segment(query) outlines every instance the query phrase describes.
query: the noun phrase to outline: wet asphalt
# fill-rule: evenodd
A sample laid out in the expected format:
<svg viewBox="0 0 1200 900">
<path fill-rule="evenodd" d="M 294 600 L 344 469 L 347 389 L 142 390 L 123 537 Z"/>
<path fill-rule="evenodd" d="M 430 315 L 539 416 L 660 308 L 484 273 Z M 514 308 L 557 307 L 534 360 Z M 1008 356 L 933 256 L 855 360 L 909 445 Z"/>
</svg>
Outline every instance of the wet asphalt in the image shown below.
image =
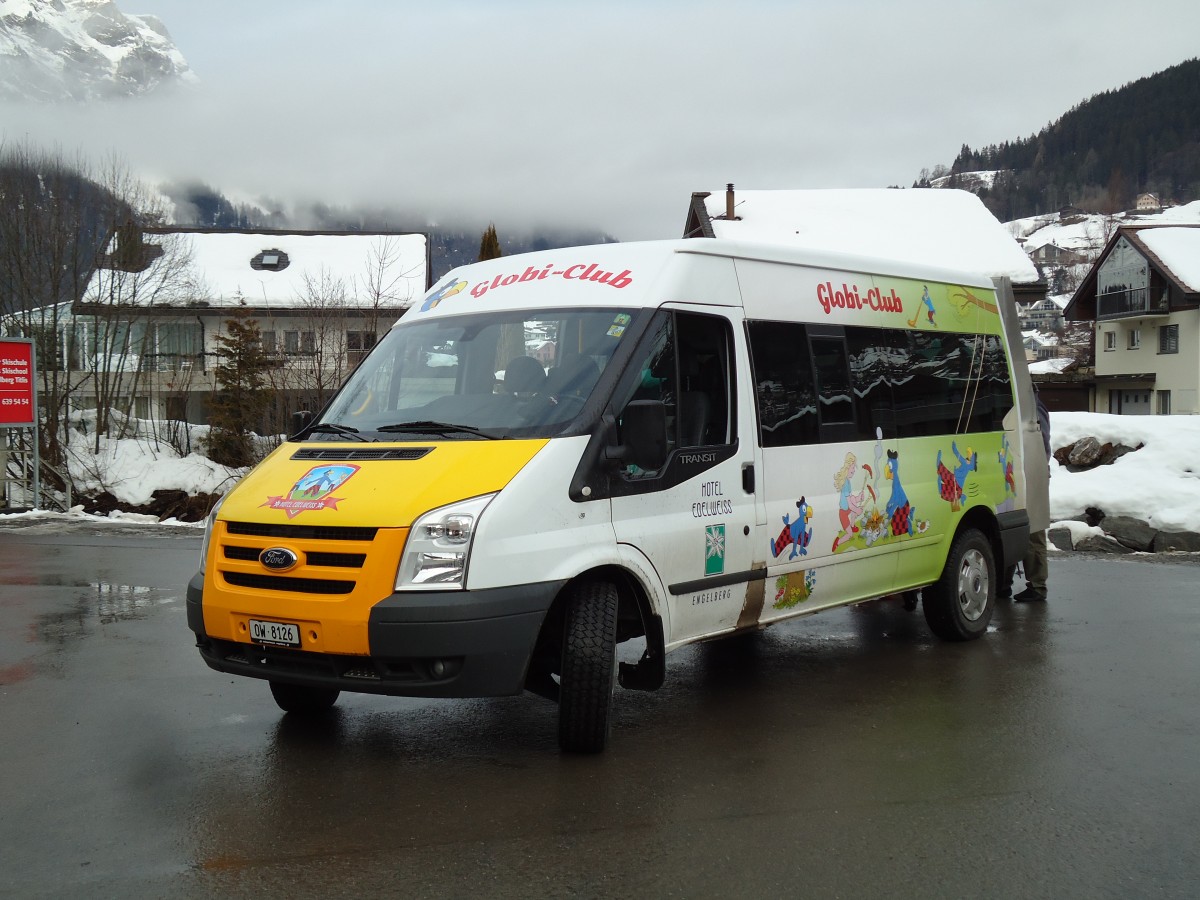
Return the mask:
<svg viewBox="0 0 1200 900">
<path fill-rule="evenodd" d="M 619 691 L 611 749 L 599 757 L 563 757 L 555 747 L 555 706 L 531 695 L 495 700 L 432 701 L 344 695 L 331 717 L 314 724 L 280 714 L 264 683 L 213 673 L 200 660 L 185 624 L 184 589 L 199 553 L 197 531 L 42 524 L 0 529 L 0 895 L 8 897 L 608 897 L 1195 897 L 1200 883 L 1200 570 L 1196 558 L 1052 556 L 1048 604 L 1001 605 L 984 639 L 959 646 L 933 640 L 921 616 L 884 602 L 818 615 L 746 637 L 686 649 L 670 656 L 667 685 L 655 694 Z"/>
</svg>

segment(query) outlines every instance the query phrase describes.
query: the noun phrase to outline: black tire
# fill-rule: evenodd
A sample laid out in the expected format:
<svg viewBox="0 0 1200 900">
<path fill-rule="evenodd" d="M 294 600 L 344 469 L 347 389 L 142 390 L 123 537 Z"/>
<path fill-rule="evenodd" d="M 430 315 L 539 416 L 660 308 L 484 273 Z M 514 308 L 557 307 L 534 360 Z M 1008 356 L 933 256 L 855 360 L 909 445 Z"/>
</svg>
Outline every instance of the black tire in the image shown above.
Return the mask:
<svg viewBox="0 0 1200 900">
<path fill-rule="evenodd" d="M 271 681 L 270 686 L 272 695 L 279 708 L 286 712 L 311 715 L 327 711 L 335 704 L 340 694 L 339 689 L 303 686 Z"/>
<path fill-rule="evenodd" d="M 973 528 L 959 534 L 952 545 L 942 575 L 938 582 L 922 590 L 922 606 L 928 626 L 937 637 L 949 641 L 964 641 L 978 638 L 985 632 L 994 612 L 997 578 L 991 545 L 985 535 Z"/>
<path fill-rule="evenodd" d="M 618 597 L 615 587 L 605 582 L 583 582 L 570 587 L 565 598 L 565 616 L 559 698 L 559 743 L 562 751 L 579 753 L 597 753 L 605 748 L 610 731 L 615 669 L 615 656 Z"/>
</svg>

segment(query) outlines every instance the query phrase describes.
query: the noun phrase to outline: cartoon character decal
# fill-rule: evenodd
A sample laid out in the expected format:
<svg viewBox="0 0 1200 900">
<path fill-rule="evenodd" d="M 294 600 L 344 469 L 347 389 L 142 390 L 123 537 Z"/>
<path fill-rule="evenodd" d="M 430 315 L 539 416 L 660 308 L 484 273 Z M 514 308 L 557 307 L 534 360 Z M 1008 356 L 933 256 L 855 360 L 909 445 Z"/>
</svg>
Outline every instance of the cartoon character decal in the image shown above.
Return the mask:
<svg viewBox="0 0 1200 900">
<path fill-rule="evenodd" d="M 893 536 L 907 535 L 911 536 L 914 532 L 914 511 L 900 482 L 898 452 L 891 450 L 887 450 L 887 469 L 885 477 L 892 482 L 891 494 L 886 506 L 886 514 Z"/>
<path fill-rule="evenodd" d="M 774 609 L 786 609 L 794 607 L 807 600 L 812 596 L 816 581 L 816 574 L 814 570 L 806 570 L 777 577 L 775 581 L 775 593 L 772 605 Z"/>
<path fill-rule="evenodd" d="M 1006 497 L 1009 493 L 1015 497 L 1017 491 L 1014 474 L 1014 465 L 1011 458 L 1011 448 L 1006 434 L 1002 436 L 1002 448 L 998 453 L 998 461 L 1004 472 L 1006 492 Z"/>
<path fill-rule="evenodd" d="M 834 540 L 832 549 L 836 552 L 842 539 L 859 532 L 858 519 L 862 516 L 865 491 L 865 487 L 856 494 L 852 492 L 852 479 L 858 469 L 855 453 L 847 452 L 843 465 L 834 476 L 834 485 L 839 491 L 839 518 L 841 530 Z"/>
<path fill-rule="evenodd" d="M 803 496 L 795 504 L 798 512 L 795 520 L 791 520 L 789 513 L 782 516 L 783 526 L 777 538 L 770 545 L 772 557 L 777 558 L 790 545 L 792 549 L 788 559 L 793 559 L 800 555 L 807 555 L 809 542 L 812 536 L 812 528 L 808 524 L 812 517 L 812 510 Z"/>
<path fill-rule="evenodd" d="M 322 465 L 311 468 L 299 479 L 285 495 L 269 496 L 266 502 L 260 505 L 287 512 L 288 519 L 294 518 L 303 512 L 330 509 L 337 510 L 337 504 L 346 498 L 333 497 L 332 493 L 346 483 L 361 468 L 356 465 L 345 464 L 343 465 Z"/>
<path fill-rule="evenodd" d="M 953 471 L 947 468 L 943 462 L 942 451 L 938 450 L 936 462 L 939 492 L 943 499 L 951 503 L 951 511 L 958 511 L 961 507 L 961 500 L 964 494 L 966 480 L 969 474 L 978 469 L 978 455 L 969 446 L 965 457 L 959 452 L 956 442 L 952 442 L 952 450 L 958 462 Z"/>
<path fill-rule="evenodd" d="M 419 312 L 424 312 L 432 309 L 444 300 L 456 295 L 463 291 L 467 285 L 466 281 L 459 280 L 450 283 L 444 286 L 427 297 L 420 308 Z"/>
</svg>

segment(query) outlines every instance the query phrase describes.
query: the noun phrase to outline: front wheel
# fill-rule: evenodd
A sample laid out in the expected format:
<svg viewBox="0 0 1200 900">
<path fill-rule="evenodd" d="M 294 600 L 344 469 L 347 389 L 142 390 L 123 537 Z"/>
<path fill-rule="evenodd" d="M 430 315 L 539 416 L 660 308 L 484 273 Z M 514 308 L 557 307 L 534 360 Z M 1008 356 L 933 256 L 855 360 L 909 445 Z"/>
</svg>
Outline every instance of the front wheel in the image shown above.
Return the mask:
<svg viewBox="0 0 1200 900">
<path fill-rule="evenodd" d="M 984 534 L 974 529 L 968 529 L 959 535 L 953 543 L 940 579 L 922 592 L 922 606 L 927 623 L 934 634 L 943 640 L 962 641 L 976 639 L 985 632 L 993 613 L 995 604 L 996 571 L 990 543 Z"/>
<path fill-rule="evenodd" d="M 568 587 L 559 691 L 559 745 L 566 752 L 596 753 L 604 750 L 609 736 L 614 681 L 618 595 L 613 585 L 603 582 L 585 582 Z"/>
<path fill-rule="evenodd" d="M 335 704 L 340 694 L 339 689 L 303 686 L 271 681 L 270 687 L 273 698 L 279 707 L 285 712 L 301 714 L 314 714 L 328 710 Z"/>
</svg>

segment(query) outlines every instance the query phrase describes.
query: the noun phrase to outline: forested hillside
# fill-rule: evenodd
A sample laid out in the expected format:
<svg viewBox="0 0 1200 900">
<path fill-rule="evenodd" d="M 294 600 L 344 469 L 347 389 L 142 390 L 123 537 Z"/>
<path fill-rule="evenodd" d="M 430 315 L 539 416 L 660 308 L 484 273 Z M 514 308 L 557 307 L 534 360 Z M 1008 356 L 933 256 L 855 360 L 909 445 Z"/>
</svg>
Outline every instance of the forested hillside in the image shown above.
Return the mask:
<svg viewBox="0 0 1200 900">
<path fill-rule="evenodd" d="M 974 150 L 965 144 L 948 171 L 943 167 L 922 174 L 914 186 L 964 187 L 976 191 L 1001 222 L 1049 212 L 1069 203 L 1089 212 L 1106 213 L 1132 208 L 1139 193 L 1154 193 L 1164 202 L 1182 203 L 1200 199 L 1200 59 L 1194 59 L 1084 101 L 1034 136 Z M 993 178 L 979 179 L 964 176 L 964 172 L 997 172 Z"/>
</svg>

